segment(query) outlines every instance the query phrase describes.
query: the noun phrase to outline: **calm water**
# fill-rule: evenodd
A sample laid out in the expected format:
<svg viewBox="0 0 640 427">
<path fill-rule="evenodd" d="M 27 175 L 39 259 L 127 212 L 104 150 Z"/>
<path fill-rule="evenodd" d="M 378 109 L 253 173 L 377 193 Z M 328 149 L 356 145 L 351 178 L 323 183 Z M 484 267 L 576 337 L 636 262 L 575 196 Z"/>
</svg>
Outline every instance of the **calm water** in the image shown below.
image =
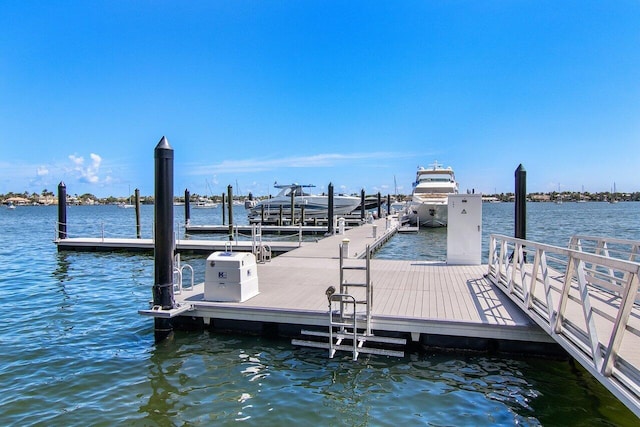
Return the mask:
<svg viewBox="0 0 640 427">
<path fill-rule="evenodd" d="M 153 262 L 152 256 L 96 253 L 58 253 L 53 242 L 56 207 L 20 207 L 15 210 L 0 209 L 0 259 L 3 296 L 0 300 L 0 419 L 4 425 L 159 425 L 256 425 L 265 426 L 289 424 L 362 426 L 433 425 L 637 425 L 637 419 L 582 369 L 565 361 L 424 352 L 397 359 L 364 356 L 352 363 L 348 354 L 329 361 L 323 351 L 292 347 L 286 340 L 214 335 L 207 332 L 177 333 L 173 339 L 156 345 L 153 339 L 153 320 L 137 315 L 151 297 Z M 528 238 L 564 246 L 575 232 L 640 239 L 640 203 L 598 204 L 528 204 Z M 70 235 L 134 236 L 135 232 L 134 211 L 104 206 L 69 208 Z M 443 231 L 434 230 L 395 237 L 377 256 L 413 259 L 444 259 Z M 484 204 L 483 231 L 513 234 L 513 204 Z M 219 223 L 219 211 L 193 210 L 193 223 Z M 153 206 L 143 207 L 143 236 L 151 237 Z M 187 259 L 196 269 L 197 280 L 203 280 L 204 260 L 192 257 Z M 182 220 L 184 208 L 176 207 L 176 219 Z"/>
</svg>

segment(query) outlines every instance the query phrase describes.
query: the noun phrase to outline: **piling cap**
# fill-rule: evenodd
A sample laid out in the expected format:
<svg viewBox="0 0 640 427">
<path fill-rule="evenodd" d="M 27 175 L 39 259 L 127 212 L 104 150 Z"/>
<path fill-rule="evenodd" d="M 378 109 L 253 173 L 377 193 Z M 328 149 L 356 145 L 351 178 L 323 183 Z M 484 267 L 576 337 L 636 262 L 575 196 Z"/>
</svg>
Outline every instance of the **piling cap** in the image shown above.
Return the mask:
<svg viewBox="0 0 640 427">
<path fill-rule="evenodd" d="M 163 136 L 155 148 L 154 153 L 156 158 L 173 158 L 173 150 L 165 136 Z"/>
</svg>

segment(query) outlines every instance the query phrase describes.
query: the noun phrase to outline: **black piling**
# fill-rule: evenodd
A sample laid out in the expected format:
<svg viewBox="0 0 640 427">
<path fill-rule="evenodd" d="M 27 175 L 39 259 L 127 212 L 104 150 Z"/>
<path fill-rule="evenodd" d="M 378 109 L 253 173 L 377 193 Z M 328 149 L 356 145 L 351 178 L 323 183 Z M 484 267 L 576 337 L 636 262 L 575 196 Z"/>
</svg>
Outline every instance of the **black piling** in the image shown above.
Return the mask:
<svg viewBox="0 0 640 427">
<path fill-rule="evenodd" d="M 227 189 L 228 195 L 228 200 L 229 232 L 229 239 L 230 241 L 234 240 L 233 237 L 233 190 L 231 185 L 228 185 Z"/>
<path fill-rule="evenodd" d="M 515 238 L 526 239 L 526 171 L 521 163 L 515 171 Z"/>
<path fill-rule="evenodd" d="M 154 229 L 155 241 L 154 255 L 155 271 L 155 276 L 153 292 L 153 306 L 161 306 L 164 310 L 172 309 L 174 304 L 173 291 L 173 267 L 174 247 L 173 224 L 173 166 L 174 152 L 164 135 L 154 150 L 155 166 L 155 225 Z M 155 338 L 157 342 L 167 338 L 172 331 L 171 319 L 155 317 Z"/>
<path fill-rule="evenodd" d="M 360 205 L 361 209 L 361 214 L 360 216 L 361 220 L 364 220 L 366 215 L 365 196 L 365 192 L 364 189 L 361 189 L 361 195 L 360 193 L 361 203 Z"/>
<path fill-rule="evenodd" d="M 221 196 L 221 200 L 222 218 L 222 225 L 225 225 L 226 221 L 226 214 L 225 199 L 226 197 L 224 191 Z"/>
<path fill-rule="evenodd" d="M 134 191 L 135 206 L 136 226 L 136 236 L 139 240 L 141 237 L 141 218 L 140 207 L 141 209 L 140 202 L 140 190 L 136 188 Z"/>
<path fill-rule="evenodd" d="M 334 230 L 333 218 L 334 216 L 334 188 L 332 183 L 329 183 L 328 188 L 328 214 L 327 219 L 328 229 L 327 234 L 333 234 Z"/>
<path fill-rule="evenodd" d="M 184 198 L 185 202 L 184 206 L 185 224 L 188 225 L 190 224 L 190 193 L 188 189 L 185 189 Z"/>
<path fill-rule="evenodd" d="M 291 216 L 290 225 L 293 226 L 295 222 L 295 195 L 296 189 L 292 187 L 292 190 L 290 194 L 290 214 Z"/>
<path fill-rule="evenodd" d="M 386 214 L 389 215 L 391 214 L 391 197 L 389 193 L 387 196 L 387 203 Z"/>
<path fill-rule="evenodd" d="M 67 216 L 66 211 L 67 207 L 66 202 L 66 186 L 64 182 L 60 182 L 58 186 L 58 239 L 67 239 Z"/>
<path fill-rule="evenodd" d="M 377 194 L 377 214 L 378 214 L 377 218 L 381 218 L 381 194 L 379 191 Z"/>
</svg>

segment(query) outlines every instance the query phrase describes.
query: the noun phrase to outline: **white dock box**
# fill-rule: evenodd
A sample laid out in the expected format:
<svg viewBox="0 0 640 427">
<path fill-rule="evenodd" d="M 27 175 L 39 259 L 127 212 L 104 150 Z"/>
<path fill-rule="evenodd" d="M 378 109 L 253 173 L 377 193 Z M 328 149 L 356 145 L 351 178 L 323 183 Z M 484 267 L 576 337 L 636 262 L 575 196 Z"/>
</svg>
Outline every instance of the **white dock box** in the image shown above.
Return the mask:
<svg viewBox="0 0 640 427">
<path fill-rule="evenodd" d="M 229 302 L 242 302 L 248 300 L 259 293 L 258 286 L 258 282 L 257 267 L 255 257 L 252 253 L 214 252 L 207 258 L 205 272 L 204 295 L 204 299 L 208 301 Z"/>
<path fill-rule="evenodd" d="M 448 196 L 448 215 L 447 238 L 447 264 L 477 265 L 481 265 L 482 237 L 482 198 L 481 194 L 453 194 Z"/>
</svg>

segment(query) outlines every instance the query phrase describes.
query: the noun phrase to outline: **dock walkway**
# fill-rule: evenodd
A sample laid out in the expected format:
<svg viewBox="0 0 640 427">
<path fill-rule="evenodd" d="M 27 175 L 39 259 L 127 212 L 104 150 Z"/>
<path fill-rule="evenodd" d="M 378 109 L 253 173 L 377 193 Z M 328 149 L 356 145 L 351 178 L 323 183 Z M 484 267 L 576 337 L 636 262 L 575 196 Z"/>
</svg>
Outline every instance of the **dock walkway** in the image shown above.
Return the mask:
<svg viewBox="0 0 640 427">
<path fill-rule="evenodd" d="M 414 341 L 426 341 L 434 335 L 467 339 L 515 341 L 526 347 L 525 342 L 549 343 L 553 341 L 534 323 L 527 318 L 507 296 L 493 287 L 484 277 L 488 266 L 458 266 L 422 261 L 401 261 L 372 259 L 370 264 L 373 287 L 372 328 L 380 332 L 395 334 L 410 334 Z M 380 219 L 368 224 L 348 230 L 342 235 L 331 236 L 314 243 L 309 243 L 275 258 L 271 262 L 258 265 L 259 286 L 260 294 L 242 303 L 204 301 L 204 284 L 197 285 L 191 290 L 184 290 L 176 296 L 176 302 L 183 307 L 179 311 L 186 315 L 204 318 L 206 323 L 221 319 L 306 326 L 328 327 L 328 305 L 325 293 L 327 286 L 339 286 L 339 246 L 345 238 L 349 240 L 349 262 L 359 262 L 357 258 L 365 257 L 367 244 L 373 250 L 393 235 L 399 227 L 397 220 Z M 143 309 L 142 314 L 152 314 Z"/>
</svg>

